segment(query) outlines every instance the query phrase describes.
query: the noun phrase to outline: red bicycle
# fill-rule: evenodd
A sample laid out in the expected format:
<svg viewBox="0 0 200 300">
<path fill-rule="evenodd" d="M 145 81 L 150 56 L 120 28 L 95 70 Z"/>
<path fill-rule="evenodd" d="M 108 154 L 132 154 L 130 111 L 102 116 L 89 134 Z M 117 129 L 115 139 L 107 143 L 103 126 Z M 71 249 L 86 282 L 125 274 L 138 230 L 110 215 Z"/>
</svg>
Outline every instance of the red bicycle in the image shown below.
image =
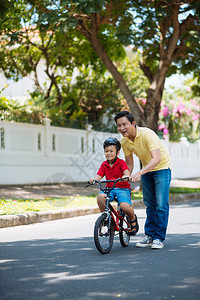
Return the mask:
<svg viewBox="0 0 200 300">
<path fill-rule="evenodd" d="M 112 248 L 114 239 L 114 235 L 120 234 L 119 235 L 120 242 L 123 247 L 127 247 L 129 243 L 130 239 L 129 230 L 130 232 L 131 227 L 129 218 L 118 205 L 118 207 L 116 211 L 110 203 L 110 198 L 109 196 L 110 192 L 115 186 L 117 182 L 127 178 L 119 178 L 115 180 L 96 181 L 98 180 L 93 181 L 93 183 L 86 185 L 86 187 L 90 186 L 94 184 L 98 184 L 100 190 L 104 192 L 107 196 L 106 197 L 105 211 L 101 213 L 101 214 L 98 218 L 95 223 L 94 230 L 94 240 L 96 247 L 100 253 L 105 254 L 109 253 Z M 111 188 L 107 187 L 103 188 L 103 184 L 105 184 L 108 182 L 112 182 L 114 183 Z"/>
</svg>

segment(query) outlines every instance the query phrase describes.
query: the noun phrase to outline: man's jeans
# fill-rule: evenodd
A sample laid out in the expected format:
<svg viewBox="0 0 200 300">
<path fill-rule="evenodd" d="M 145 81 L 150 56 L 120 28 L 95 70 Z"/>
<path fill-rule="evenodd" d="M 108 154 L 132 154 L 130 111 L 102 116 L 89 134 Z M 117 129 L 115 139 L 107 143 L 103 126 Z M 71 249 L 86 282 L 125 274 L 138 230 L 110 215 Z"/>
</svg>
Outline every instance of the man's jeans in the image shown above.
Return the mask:
<svg viewBox="0 0 200 300">
<path fill-rule="evenodd" d="M 171 169 L 164 169 L 147 173 L 141 176 L 142 181 L 143 199 L 144 202 L 147 207 L 146 211 L 147 215 L 145 226 L 145 234 L 152 237 L 154 239 L 158 239 L 164 241 L 165 239 L 168 221 L 169 211 L 169 190 L 171 179 Z"/>
</svg>

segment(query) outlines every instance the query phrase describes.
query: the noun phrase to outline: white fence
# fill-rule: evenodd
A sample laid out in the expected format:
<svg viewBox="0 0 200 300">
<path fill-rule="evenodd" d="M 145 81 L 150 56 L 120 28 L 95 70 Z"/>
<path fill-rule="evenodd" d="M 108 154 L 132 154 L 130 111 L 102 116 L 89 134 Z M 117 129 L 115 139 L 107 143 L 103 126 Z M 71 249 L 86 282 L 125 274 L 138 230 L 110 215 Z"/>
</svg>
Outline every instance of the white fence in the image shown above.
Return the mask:
<svg viewBox="0 0 200 300">
<path fill-rule="evenodd" d="M 107 132 L 98 132 L 92 131 L 89 124 L 87 130 L 81 130 L 56 127 L 50 126 L 50 120 L 46 119 L 43 125 L 38 125 L 0 121 L 0 185 L 17 184 L 37 184 L 71 182 L 83 182 L 95 175 L 97 170 L 104 158 L 102 144 L 105 139 L 110 136 L 114 136 L 120 139 L 120 134 L 111 134 Z M 181 178 L 200 177 L 200 143 L 190 144 L 186 142 L 180 143 L 170 143 L 163 141 L 170 152 L 172 160 L 172 165 L 173 169 L 172 174 L 173 178 Z M 139 161 L 137 157 L 134 157 L 135 167 L 134 172 L 139 170 Z M 123 152 L 122 150 L 119 157 L 123 158 Z"/>
</svg>

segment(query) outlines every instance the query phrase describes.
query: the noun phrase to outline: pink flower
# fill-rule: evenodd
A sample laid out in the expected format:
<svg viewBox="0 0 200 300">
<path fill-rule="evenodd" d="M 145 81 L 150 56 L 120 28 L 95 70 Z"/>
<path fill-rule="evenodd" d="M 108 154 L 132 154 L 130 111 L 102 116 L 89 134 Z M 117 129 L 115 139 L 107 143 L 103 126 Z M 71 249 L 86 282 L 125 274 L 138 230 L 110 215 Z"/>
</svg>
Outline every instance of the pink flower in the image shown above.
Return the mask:
<svg viewBox="0 0 200 300">
<path fill-rule="evenodd" d="M 169 133 L 169 130 L 166 128 L 163 129 L 163 134 L 166 135 Z"/>
<path fill-rule="evenodd" d="M 176 109 L 175 105 L 173 105 L 172 114 L 175 115 L 176 115 L 177 111 L 177 107 Z"/>
<path fill-rule="evenodd" d="M 160 124 L 158 127 L 159 130 L 163 130 L 161 129 L 165 128 L 165 124 Z"/>
<path fill-rule="evenodd" d="M 189 117 L 192 113 L 191 109 L 187 109 L 186 112 L 186 113 Z"/>
<path fill-rule="evenodd" d="M 146 104 L 146 100 L 147 99 L 143 98 L 142 99 L 143 104 Z"/>
<path fill-rule="evenodd" d="M 167 117 L 169 113 L 169 109 L 168 106 L 166 106 L 163 108 L 163 112 L 162 112 L 164 117 Z"/>
<path fill-rule="evenodd" d="M 179 102 L 177 107 L 177 111 L 181 114 L 185 111 L 185 106 L 180 102 Z"/>
<path fill-rule="evenodd" d="M 196 114 L 194 114 L 192 120 L 194 121 L 199 119 L 200 115 Z"/>
<path fill-rule="evenodd" d="M 191 88 L 189 87 L 187 87 L 186 92 L 190 92 L 191 90 Z"/>
</svg>

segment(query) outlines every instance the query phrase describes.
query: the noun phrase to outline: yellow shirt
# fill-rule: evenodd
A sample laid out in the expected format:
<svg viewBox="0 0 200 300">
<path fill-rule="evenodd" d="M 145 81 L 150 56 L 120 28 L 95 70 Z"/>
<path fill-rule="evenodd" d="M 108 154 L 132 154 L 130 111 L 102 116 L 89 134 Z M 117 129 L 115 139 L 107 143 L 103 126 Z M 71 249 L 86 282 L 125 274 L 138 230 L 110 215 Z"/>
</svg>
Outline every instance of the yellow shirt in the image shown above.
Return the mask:
<svg viewBox="0 0 200 300">
<path fill-rule="evenodd" d="M 133 152 L 141 161 L 144 168 L 148 163 L 149 163 L 152 158 L 150 151 L 157 149 L 160 149 L 161 157 L 161 162 L 153 169 L 150 171 L 154 171 L 158 170 L 171 168 L 170 156 L 168 151 L 163 145 L 158 137 L 154 131 L 148 128 L 144 127 L 137 127 L 136 126 L 137 130 L 136 136 L 134 142 L 133 142 L 127 137 L 123 137 L 121 143 L 123 151 L 125 156 L 130 156 Z"/>
</svg>

